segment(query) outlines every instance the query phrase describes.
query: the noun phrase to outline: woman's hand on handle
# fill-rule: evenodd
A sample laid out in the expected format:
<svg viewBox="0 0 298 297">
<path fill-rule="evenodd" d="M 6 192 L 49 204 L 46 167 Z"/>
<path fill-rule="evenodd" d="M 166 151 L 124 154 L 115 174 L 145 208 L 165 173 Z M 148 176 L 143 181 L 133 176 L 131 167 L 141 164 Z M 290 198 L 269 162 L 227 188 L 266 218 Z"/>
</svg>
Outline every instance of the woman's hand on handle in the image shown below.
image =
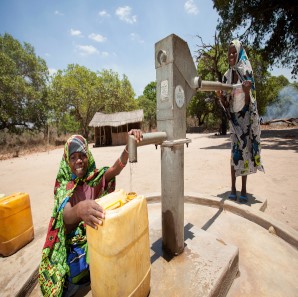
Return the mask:
<svg viewBox="0 0 298 297">
<path fill-rule="evenodd" d="M 143 138 L 142 133 L 143 132 L 139 129 L 133 129 L 129 131 L 128 134 L 129 135 L 134 135 L 135 139 L 136 139 L 137 143 L 141 141 L 142 141 L 142 136 Z"/>
<path fill-rule="evenodd" d="M 91 227 L 96 229 L 97 225 L 101 225 L 102 221 L 105 217 L 105 212 L 101 206 L 93 200 L 85 200 L 80 202 L 72 207 L 69 201 L 66 205 L 63 212 L 63 217 L 66 228 L 66 232 L 68 233 L 77 227 L 77 226 L 82 220 Z"/>
<path fill-rule="evenodd" d="M 78 217 L 80 217 L 82 221 L 83 221 L 89 226 L 96 229 L 98 225 L 102 225 L 102 221 L 105 217 L 105 212 L 103 208 L 97 203 L 93 200 L 84 200 L 86 201 L 81 201 L 78 205 L 80 206 L 77 211 Z"/>
</svg>

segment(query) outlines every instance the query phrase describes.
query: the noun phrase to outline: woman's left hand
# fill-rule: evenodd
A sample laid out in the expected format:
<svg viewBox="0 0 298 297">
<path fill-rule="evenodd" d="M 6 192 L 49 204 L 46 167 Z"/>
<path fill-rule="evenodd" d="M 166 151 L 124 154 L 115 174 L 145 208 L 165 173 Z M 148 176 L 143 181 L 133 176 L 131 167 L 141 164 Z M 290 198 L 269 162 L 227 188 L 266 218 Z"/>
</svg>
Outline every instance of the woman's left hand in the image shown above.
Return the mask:
<svg viewBox="0 0 298 297">
<path fill-rule="evenodd" d="M 247 93 L 248 94 L 251 88 L 252 84 L 250 80 L 246 80 L 242 82 L 242 88 L 244 92 L 245 93 Z"/>
</svg>

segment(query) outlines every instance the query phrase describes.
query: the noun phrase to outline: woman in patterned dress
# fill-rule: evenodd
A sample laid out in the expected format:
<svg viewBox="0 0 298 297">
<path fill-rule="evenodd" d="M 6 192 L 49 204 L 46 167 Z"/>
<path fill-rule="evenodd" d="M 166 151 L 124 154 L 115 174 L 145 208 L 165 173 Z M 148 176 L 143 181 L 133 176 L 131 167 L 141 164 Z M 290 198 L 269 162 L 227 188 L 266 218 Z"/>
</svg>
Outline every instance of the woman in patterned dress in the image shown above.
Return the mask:
<svg viewBox="0 0 298 297">
<path fill-rule="evenodd" d="M 39 269 L 39 280 L 41 291 L 44 296 L 62 296 L 66 297 L 71 296 L 78 290 L 90 283 L 90 278 L 88 258 L 88 251 L 86 233 L 86 225 L 96 228 L 101 224 L 105 216 L 104 209 L 93 200 L 115 190 L 115 177 L 120 173 L 127 163 L 128 157 L 128 152 L 126 147 L 113 166 L 109 167 L 96 168 L 95 162 L 86 140 L 82 135 L 73 135 L 67 141 L 64 148 L 64 152 L 57 175 L 54 190 L 54 206 L 48 229 L 48 231 L 42 253 L 42 257 Z M 140 130 L 132 130 L 127 134 L 134 135 L 137 142 L 141 141 L 142 133 Z"/>
<path fill-rule="evenodd" d="M 244 203 L 248 202 L 246 185 L 247 183 L 247 175 L 255 173 L 259 170 L 265 172 L 261 161 L 260 126 L 260 121 L 257 109 L 257 105 L 255 91 L 255 84 L 252 67 L 244 48 L 239 40 L 233 40 L 230 44 L 228 52 L 228 58 L 229 68 L 223 78 L 223 82 L 229 84 L 237 85 L 230 94 L 218 90 L 217 95 L 226 109 L 230 119 L 231 145 L 231 192 L 228 199 L 237 200 L 236 183 L 236 176 L 242 176 L 242 184 L 241 193 L 239 198 L 239 202 Z"/>
</svg>

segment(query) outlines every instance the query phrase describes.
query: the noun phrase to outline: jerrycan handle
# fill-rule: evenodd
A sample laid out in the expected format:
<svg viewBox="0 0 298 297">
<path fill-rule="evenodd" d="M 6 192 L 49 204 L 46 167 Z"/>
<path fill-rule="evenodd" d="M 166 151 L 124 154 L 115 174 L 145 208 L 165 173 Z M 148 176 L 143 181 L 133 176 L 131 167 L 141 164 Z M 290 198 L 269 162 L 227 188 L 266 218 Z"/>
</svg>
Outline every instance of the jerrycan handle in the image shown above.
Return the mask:
<svg viewBox="0 0 298 297">
<path fill-rule="evenodd" d="M 126 197 L 125 201 L 124 201 L 121 199 L 119 199 L 105 206 L 104 205 L 104 210 L 113 209 L 119 208 L 128 202 L 132 200 L 137 197 L 137 194 L 135 192 L 131 192 L 127 194 Z"/>
<path fill-rule="evenodd" d="M 111 209 L 111 208 L 114 209 L 121 207 L 123 205 L 123 201 L 120 199 L 118 200 L 117 200 L 109 204 L 104 207 L 104 210 Z M 115 207 L 113 206 L 118 205 Z"/>
</svg>

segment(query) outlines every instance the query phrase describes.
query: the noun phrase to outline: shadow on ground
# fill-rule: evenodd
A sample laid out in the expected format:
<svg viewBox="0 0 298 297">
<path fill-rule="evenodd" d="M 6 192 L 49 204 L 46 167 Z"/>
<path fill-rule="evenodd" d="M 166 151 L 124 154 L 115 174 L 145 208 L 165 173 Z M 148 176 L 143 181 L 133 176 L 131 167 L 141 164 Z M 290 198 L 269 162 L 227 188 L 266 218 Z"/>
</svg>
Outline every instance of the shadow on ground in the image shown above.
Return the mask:
<svg viewBox="0 0 298 297">
<path fill-rule="evenodd" d="M 282 150 L 294 150 L 298 153 L 298 128 L 291 128 L 293 129 L 288 129 L 278 130 L 280 129 L 272 130 L 262 130 L 261 134 L 262 146 L 263 149 Z"/>
<path fill-rule="evenodd" d="M 243 203 L 248 206 L 252 206 L 254 204 L 262 204 L 263 202 L 257 199 L 253 194 L 247 193 L 248 201 L 247 203 Z M 228 196 L 230 193 L 230 191 L 227 191 L 217 195 L 217 197 L 222 198 L 222 201 L 228 200 L 231 201 L 233 201 L 228 198 Z M 241 194 L 240 191 L 238 191 L 236 192 L 237 196 L 237 200 L 232 202 L 239 204 L 244 204 L 239 202 L 239 198 Z"/>
<path fill-rule="evenodd" d="M 262 149 L 279 150 L 293 150 L 298 152 L 298 128 L 293 128 L 289 129 L 262 130 L 261 135 L 261 139 Z M 230 135 L 218 135 L 214 134 L 207 137 L 211 138 L 221 138 L 226 139 L 225 143 L 218 145 L 200 148 L 203 149 L 230 149 Z"/>
</svg>

